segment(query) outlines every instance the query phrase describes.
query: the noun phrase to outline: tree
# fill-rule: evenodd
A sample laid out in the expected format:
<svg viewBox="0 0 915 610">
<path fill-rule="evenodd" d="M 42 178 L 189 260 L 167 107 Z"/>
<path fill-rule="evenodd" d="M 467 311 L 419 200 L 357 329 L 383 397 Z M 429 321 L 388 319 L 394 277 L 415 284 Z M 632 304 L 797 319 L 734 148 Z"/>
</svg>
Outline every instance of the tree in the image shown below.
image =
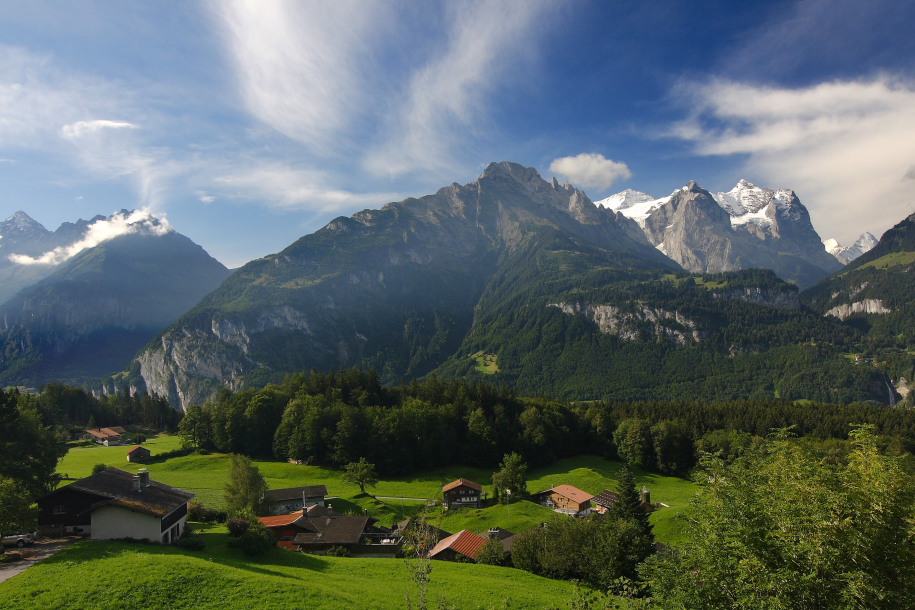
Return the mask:
<svg viewBox="0 0 915 610">
<path fill-rule="evenodd" d="M 499 470 L 493 474 L 492 480 L 497 497 L 504 503 L 510 502 L 511 498 L 524 498 L 528 493 L 526 481 L 527 465 L 520 454 L 516 453 L 505 454 Z"/>
<path fill-rule="evenodd" d="M 624 465 L 618 473 L 618 479 L 616 489 L 618 498 L 608 510 L 608 517 L 631 521 L 637 524 L 640 530 L 653 541 L 653 534 L 648 513 L 642 505 L 640 494 L 636 486 L 635 478 L 628 465 Z"/>
<path fill-rule="evenodd" d="M 675 552 L 656 555 L 642 570 L 660 607 L 717 609 L 726 608 L 882 609 L 915 607 L 915 591 L 910 584 L 915 580 L 915 485 L 898 458 L 881 454 L 871 428 L 859 428 L 850 435 L 854 448 L 846 460 L 826 460 L 807 444 L 796 442 L 783 432 L 761 446 L 752 448 L 729 464 L 716 457 L 706 458 L 702 480 L 704 485 L 689 515 L 686 541 Z"/>
<path fill-rule="evenodd" d="M 224 496 L 227 510 L 230 514 L 241 515 L 257 515 L 261 510 L 265 493 L 267 489 L 266 483 L 258 468 L 254 465 L 248 457 L 236 454 L 230 454 L 229 480 L 225 488 Z"/>
<path fill-rule="evenodd" d="M 26 488 L 12 479 L 0 476 L 0 534 L 8 534 L 33 529 L 37 520 L 35 512 L 32 506 L 32 500 Z"/>
<path fill-rule="evenodd" d="M 632 466 L 643 468 L 649 468 L 654 465 L 653 445 L 651 435 L 651 426 L 647 421 L 636 418 L 623 420 L 615 430 L 613 436 L 613 441 L 616 446 L 619 457 Z"/>
<path fill-rule="evenodd" d="M 375 465 L 369 462 L 362 456 L 358 462 L 351 462 L 344 467 L 344 471 L 341 477 L 343 481 L 359 485 L 362 494 L 366 494 L 365 487 L 370 486 L 374 487 L 378 481 Z"/>
<path fill-rule="evenodd" d="M 504 549 L 502 540 L 496 537 L 490 537 L 480 551 L 476 557 L 476 562 L 489 565 L 505 565 L 508 557 Z"/>
</svg>

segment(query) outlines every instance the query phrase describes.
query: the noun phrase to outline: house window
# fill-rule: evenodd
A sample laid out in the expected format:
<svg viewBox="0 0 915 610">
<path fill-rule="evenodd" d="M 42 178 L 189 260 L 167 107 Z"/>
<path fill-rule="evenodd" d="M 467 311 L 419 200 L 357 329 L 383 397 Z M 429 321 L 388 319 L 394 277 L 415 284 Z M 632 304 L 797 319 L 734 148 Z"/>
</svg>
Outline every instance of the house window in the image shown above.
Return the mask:
<svg viewBox="0 0 915 610">
<path fill-rule="evenodd" d="M 65 505 L 55 505 L 53 508 L 53 514 L 66 514 L 66 509 Z"/>
</svg>

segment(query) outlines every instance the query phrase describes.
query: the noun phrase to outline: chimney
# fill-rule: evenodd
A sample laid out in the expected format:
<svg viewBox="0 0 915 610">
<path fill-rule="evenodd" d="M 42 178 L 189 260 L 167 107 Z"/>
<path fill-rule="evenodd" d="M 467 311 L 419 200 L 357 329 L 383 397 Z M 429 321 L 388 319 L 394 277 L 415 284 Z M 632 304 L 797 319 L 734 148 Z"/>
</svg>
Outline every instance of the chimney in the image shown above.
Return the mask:
<svg viewBox="0 0 915 610">
<path fill-rule="evenodd" d="M 138 470 L 138 476 L 140 487 L 150 487 L 150 476 L 148 471 L 145 467 Z"/>
<path fill-rule="evenodd" d="M 134 475 L 132 483 L 133 483 L 133 490 L 137 492 L 141 491 L 141 481 L 139 476 L 138 475 Z"/>
</svg>

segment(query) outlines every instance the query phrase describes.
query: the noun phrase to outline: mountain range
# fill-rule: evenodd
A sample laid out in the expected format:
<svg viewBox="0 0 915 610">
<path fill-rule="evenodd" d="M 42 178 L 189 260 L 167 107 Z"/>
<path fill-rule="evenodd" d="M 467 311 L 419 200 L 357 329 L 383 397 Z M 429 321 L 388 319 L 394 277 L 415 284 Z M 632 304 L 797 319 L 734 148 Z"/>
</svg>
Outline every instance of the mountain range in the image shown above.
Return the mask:
<svg viewBox="0 0 915 610">
<path fill-rule="evenodd" d="M 25 385 L 61 379 L 85 384 L 102 393 L 126 386 L 166 396 L 177 407 L 201 403 L 219 389 L 262 386 L 295 371 L 359 366 L 376 369 L 385 382 L 396 383 L 430 374 L 484 379 L 513 386 L 519 393 L 589 399 L 781 397 L 839 402 L 899 400 L 895 383 L 915 365 L 897 353 L 886 366 L 862 366 L 850 356 L 882 328 L 880 307 L 855 304 L 852 285 L 840 286 L 851 302 L 823 301 L 823 286 L 843 276 L 842 263 L 827 250 L 794 192 L 761 188 L 742 180 L 730 192 L 711 194 L 693 181 L 664 199 L 629 190 L 594 204 L 583 191 L 512 162 L 491 163 L 476 181 L 340 218 L 275 254 L 250 262 L 231 274 L 197 246 L 151 216 L 126 224 L 129 213 L 74 223 L 69 242 L 19 213 L 0 227 L 5 267 L 38 267 L 37 261 L 56 261 L 56 268 L 24 287 L 0 307 L 4 353 L 0 363 L 0 381 Z M 907 241 L 882 242 L 846 269 L 867 269 L 876 253 L 899 257 Z M 89 227 L 115 223 L 125 234 L 93 243 Z M 865 279 L 870 290 L 892 278 Z M 901 307 L 888 297 L 880 297 L 882 308 Z M 846 305 L 848 316 L 830 310 Z M 87 246 L 71 257 L 77 243 Z"/>
</svg>

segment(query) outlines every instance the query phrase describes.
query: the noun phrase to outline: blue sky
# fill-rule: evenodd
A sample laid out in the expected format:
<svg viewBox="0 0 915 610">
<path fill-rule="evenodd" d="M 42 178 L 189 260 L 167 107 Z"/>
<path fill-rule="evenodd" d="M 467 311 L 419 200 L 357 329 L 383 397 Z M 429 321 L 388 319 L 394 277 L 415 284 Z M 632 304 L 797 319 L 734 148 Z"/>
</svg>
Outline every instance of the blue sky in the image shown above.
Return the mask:
<svg viewBox="0 0 915 610">
<path fill-rule="evenodd" d="M 472 1 L 433 2 L 355 1 L 82 2 L 0 2 L 0 218 L 21 209 L 53 231 L 60 223 L 125 209 L 148 208 L 231 267 L 280 250 L 334 218 L 475 179 L 490 161 L 512 160 L 582 187 L 594 201 L 629 187 L 662 197 L 692 179 L 711 191 L 728 190 L 742 177 L 762 186 L 795 189 L 822 237 L 849 243 L 865 230 L 879 235 L 915 209 L 915 2 L 816 0 L 762 2 Z"/>
</svg>

